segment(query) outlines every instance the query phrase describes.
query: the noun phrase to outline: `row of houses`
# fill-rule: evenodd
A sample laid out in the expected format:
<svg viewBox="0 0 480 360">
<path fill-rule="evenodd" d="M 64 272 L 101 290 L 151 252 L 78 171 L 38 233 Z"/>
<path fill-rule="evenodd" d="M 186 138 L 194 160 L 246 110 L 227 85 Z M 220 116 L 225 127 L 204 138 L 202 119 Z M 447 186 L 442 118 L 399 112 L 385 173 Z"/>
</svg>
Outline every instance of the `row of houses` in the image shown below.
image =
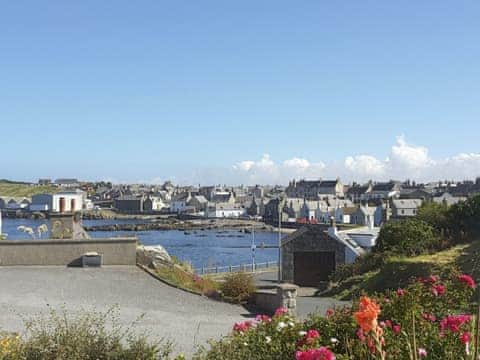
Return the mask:
<svg viewBox="0 0 480 360">
<path fill-rule="evenodd" d="M 78 190 L 65 191 L 54 193 L 37 194 L 32 196 L 31 199 L 24 198 L 20 199 L 11 198 L 8 200 L 4 198 L 0 198 L 0 209 L 16 211 L 44 212 L 61 213 L 74 212 L 84 210 L 89 210 L 93 208 L 93 203 L 86 196 L 85 192 Z"/>
</svg>

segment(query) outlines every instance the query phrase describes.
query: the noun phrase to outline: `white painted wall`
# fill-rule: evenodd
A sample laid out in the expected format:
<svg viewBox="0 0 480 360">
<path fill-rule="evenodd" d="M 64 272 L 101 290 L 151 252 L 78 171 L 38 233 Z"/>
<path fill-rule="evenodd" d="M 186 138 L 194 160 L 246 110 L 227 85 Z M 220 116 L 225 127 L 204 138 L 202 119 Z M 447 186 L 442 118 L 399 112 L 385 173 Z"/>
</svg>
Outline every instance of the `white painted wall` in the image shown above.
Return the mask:
<svg viewBox="0 0 480 360">
<path fill-rule="evenodd" d="M 52 207 L 51 212 L 60 212 L 60 199 L 63 198 L 65 199 L 65 206 L 64 211 L 69 212 L 82 211 L 84 203 L 83 198 L 83 193 L 57 193 L 52 195 Z M 74 209 L 71 208 L 71 201 L 73 199 L 75 200 Z"/>
</svg>

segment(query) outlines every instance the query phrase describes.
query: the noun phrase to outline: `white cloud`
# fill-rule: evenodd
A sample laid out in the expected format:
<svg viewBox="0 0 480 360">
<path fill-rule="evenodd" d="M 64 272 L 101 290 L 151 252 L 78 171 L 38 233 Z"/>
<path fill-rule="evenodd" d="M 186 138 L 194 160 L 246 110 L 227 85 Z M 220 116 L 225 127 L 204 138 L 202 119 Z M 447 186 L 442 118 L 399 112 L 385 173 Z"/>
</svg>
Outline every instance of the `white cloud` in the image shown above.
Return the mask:
<svg viewBox="0 0 480 360">
<path fill-rule="evenodd" d="M 383 177 L 385 172 L 385 163 L 379 160 L 372 156 L 368 155 L 359 155 L 355 156 L 350 156 L 346 158 L 344 164 L 346 170 L 350 172 L 352 176 L 369 177 Z"/>
<path fill-rule="evenodd" d="M 345 158 L 343 162 L 325 163 L 321 161 L 313 162 L 303 158 L 295 157 L 276 163 L 266 154 L 258 161 L 248 160 L 242 161 L 232 167 L 233 183 L 239 183 L 252 184 L 256 183 L 269 184 L 285 184 L 292 178 L 332 178 L 340 176 L 344 182 L 357 181 L 399 179 L 397 180 L 412 179 L 419 181 L 430 181 L 442 179 L 472 179 L 480 175 L 480 153 L 459 154 L 443 159 L 432 159 L 426 147 L 408 143 L 403 135 L 398 137 L 385 158 L 380 159 L 368 154 L 352 155 Z"/>
</svg>

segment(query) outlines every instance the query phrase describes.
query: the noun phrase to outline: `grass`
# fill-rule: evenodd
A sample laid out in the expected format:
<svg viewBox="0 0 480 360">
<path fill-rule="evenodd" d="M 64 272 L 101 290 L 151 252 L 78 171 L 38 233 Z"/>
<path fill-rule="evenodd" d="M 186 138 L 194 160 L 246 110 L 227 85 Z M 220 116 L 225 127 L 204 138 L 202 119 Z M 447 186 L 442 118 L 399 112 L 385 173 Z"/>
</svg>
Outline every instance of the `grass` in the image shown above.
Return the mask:
<svg viewBox="0 0 480 360">
<path fill-rule="evenodd" d="M 189 264 L 179 262 L 174 259 L 174 263 L 170 265 L 164 265 L 158 266 L 155 270 L 155 274 L 160 278 L 168 283 L 181 289 L 202 295 L 215 296 L 219 288 L 219 283 L 213 279 L 207 276 L 201 277 L 193 273 Z"/>
<path fill-rule="evenodd" d="M 414 278 L 427 276 L 434 273 L 439 275 L 446 274 L 455 268 L 472 275 L 477 281 L 480 277 L 480 241 L 476 241 L 471 243 L 458 245 L 449 249 L 432 254 L 424 255 L 413 257 L 391 257 L 387 261 L 379 270 L 369 272 L 348 278 L 327 291 L 318 294 L 322 296 L 332 296 L 342 300 L 349 300 L 360 295 L 362 293 L 371 293 L 378 292 L 388 289 L 396 289 L 404 286 Z"/>
<path fill-rule="evenodd" d="M 24 183 L 16 183 L 4 181 L 0 181 L 0 196 L 7 197 L 24 197 L 29 198 L 35 194 L 46 193 L 53 193 L 58 191 L 57 187 L 45 185 L 36 185 Z"/>
</svg>

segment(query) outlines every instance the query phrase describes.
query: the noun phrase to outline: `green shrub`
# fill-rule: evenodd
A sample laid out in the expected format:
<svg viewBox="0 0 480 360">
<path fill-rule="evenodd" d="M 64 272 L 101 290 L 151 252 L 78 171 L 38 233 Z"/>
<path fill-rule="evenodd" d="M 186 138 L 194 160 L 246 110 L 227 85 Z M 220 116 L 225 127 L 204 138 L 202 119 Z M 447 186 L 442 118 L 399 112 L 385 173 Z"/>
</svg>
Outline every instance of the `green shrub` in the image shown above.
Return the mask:
<svg viewBox="0 0 480 360">
<path fill-rule="evenodd" d="M 146 360 L 167 359 L 171 352 L 172 348 L 170 343 L 162 341 L 155 343 L 149 342 L 145 336 L 135 334 L 132 329 L 135 324 L 127 328 L 120 325 L 116 307 L 104 313 L 94 311 L 84 312 L 74 315 L 70 314 L 64 309 L 60 311 L 51 310 L 48 316 L 38 316 L 26 322 L 26 334 L 16 345 L 14 357 L 4 356 L 0 347 L 0 359 L 51 360 L 86 360 L 90 359 L 101 360 Z"/>
<path fill-rule="evenodd" d="M 433 250 L 440 250 L 442 243 L 440 239 L 436 234 L 432 226 L 425 222 L 417 219 L 407 219 L 409 220 L 393 221 L 389 222 L 381 228 L 374 251 L 380 253 L 387 251 L 391 252 L 396 255 L 401 255 L 414 256 L 429 252 Z"/>
<path fill-rule="evenodd" d="M 224 277 L 224 281 L 220 287 L 224 299 L 230 302 L 237 303 L 241 303 L 247 301 L 251 297 L 255 290 L 255 286 L 253 276 L 249 274 L 242 272 L 228 274 Z"/>
</svg>

